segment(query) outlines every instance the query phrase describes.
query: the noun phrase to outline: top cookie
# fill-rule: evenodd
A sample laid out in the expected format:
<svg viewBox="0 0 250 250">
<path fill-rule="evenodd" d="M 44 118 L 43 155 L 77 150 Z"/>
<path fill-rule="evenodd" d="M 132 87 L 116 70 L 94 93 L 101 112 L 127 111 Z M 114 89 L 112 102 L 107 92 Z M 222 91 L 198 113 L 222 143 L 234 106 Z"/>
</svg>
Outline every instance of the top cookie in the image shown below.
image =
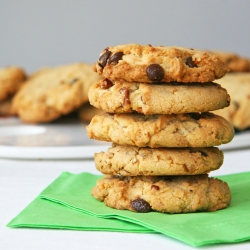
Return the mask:
<svg viewBox="0 0 250 250">
<path fill-rule="evenodd" d="M 77 63 L 75 64 L 65 65 L 52 68 L 45 68 L 32 75 L 26 82 L 22 88 L 15 96 L 13 100 L 13 108 L 18 114 L 22 121 L 34 123 L 49 122 L 78 108 L 84 103 L 88 101 L 87 93 L 90 85 L 101 78 L 93 70 L 91 65 L 84 63 Z"/>
<path fill-rule="evenodd" d="M 21 68 L 14 66 L 8 66 L 10 67 L 1 68 L 0 71 L 0 101 L 2 101 L 6 99 L 10 96 L 12 95 L 19 89 L 26 78 L 26 74 L 24 70 Z"/>
<path fill-rule="evenodd" d="M 94 66 L 94 70 L 100 75 L 111 80 L 124 80 L 130 82 L 140 82 L 144 83 L 165 82 L 177 81 L 178 82 L 200 82 L 202 83 L 209 82 L 222 77 L 228 72 L 228 68 L 226 66 L 217 56 L 201 51 L 179 47 L 169 47 L 148 45 L 144 46 L 136 44 L 128 44 L 126 45 L 120 45 L 113 47 L 109 47 L 102 51 L 99 59 Z"/>
</svg>

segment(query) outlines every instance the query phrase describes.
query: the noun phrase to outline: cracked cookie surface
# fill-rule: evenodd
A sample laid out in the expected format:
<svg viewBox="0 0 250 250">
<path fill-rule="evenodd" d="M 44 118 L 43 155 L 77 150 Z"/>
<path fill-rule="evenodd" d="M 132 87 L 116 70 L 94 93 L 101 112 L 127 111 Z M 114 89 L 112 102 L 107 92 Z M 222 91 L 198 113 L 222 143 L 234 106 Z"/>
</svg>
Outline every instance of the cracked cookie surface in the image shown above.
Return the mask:
<svg viewBox="0 0 250 250">
<path fill-rule="evenodd" d="M 102 179 L 98 180 L 96 186 L 92 189 L 91 194 L 100 201 L 104 201 L 105 204 L 110 207 L 122 210 L 130 210 L 136 212 L 144 212 L 157 211 L 165 213 L 185 213 L 201 211 L 214 211 L 225 208 L 230 204 L 231 198 L 230 189 L 226 183 L 218 179 L 209 177 L 206 175 L 195 175 L 191 176 L 162 176 L 156 177 L 150 176 L 124 177 L 104 176 Z"/>
<path fill-rule="evenodd" d="M 146 114 L 177 114 L 195 112 L 205 112 L 223 108 L 228 106 L 230 103 L 230 97 L 225 89 L 219 85 L 211 82 L 206 84 L 192 83 L 188 84 L 176 83 L 153 84 L 131 83 L 124 81 L 111 81 L 107 79 L 102 80 L 92 84 L 88 93 L 90 104 L 95 107 L 111 113 L 127 113 L 136 112 Z"/>
<path fill-rule="evenodd" d="M 124 80 L 131 82 L 152 83 L 157 81 L 168 82 L 174 81 L 187 83 L 196 82 L 206 83 L 222 77 L 228 72 L 228 69 L 224 63 L 216 56 L 203 51 L 173 46 L 169 47 L 159 46 L 132 44 L 125 44 L 112 47 L 108 47 L 102 51 L 99 59 L 94 66 L 94 70 L 105 78 L 112 80 Z"/>
<path fill-rule="evenodd" d="M 100 78 L 92 69 L 90 65 L 83 63 L 77 63 L 75 64 L 65 65 L 52 68 L 46 68 L 42 69 L 30 76 L 23 87 L 15 96 L 13 100 L 13 107 L 21 119 L 26 122 L 38 123 L 41 122 L 48 122 L 54 120 L 62 115 L 68 114 L 70 112 L 81 106 L 83 103 L 88 102 L 88 98 L 87 93 L 90 85 L 94 82 L 100 79 Z"/>
<path fill-rule="evenodd" d="M 131 146 L 146 147 L 156 148 L 161 147 L 206 147 L 217 146 L 231 141 L 234 135 L 234 127 L 224 118 L 211 113 L 200 113 L 173 115 L 152 115 L 148 116 L 141 114 L 110 114 L 106 113 L 104 114 L 94 116 L 89 125 L 86 127 L 89 138 L 104 141 L 114 142 L 115 144 Z"/>
<path fill-rule="evenodd" d="M 134 176 L 142 175 L 146 176 L 165 175 L 191 175 L 204 174 L 217 169 L 223 164 L 223 153 L 219 149 L 214 147 L 206 148 L 160 148 L 156 149 L 146 148 L 141 148 L 133 146 L 126 146 L 114 145 L 105 152 L 95 153 L 94 158 L 96 169 L 104 174 L 109 175 Z"/>
</svg>

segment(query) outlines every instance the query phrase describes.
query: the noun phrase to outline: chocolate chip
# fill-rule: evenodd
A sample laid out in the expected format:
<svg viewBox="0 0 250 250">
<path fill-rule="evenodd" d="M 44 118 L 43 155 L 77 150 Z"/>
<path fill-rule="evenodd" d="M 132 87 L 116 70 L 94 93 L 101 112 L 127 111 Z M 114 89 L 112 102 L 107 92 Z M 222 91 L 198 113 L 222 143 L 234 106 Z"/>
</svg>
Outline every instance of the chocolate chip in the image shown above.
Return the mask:
<svg viewBox="0 0 250 250">
<path fill-rule="evenodd" d="M 146 71 L 148 78 L 152 81 L 161 81 L 164 77 L 164 71 L 162 67 L 158 64 L 152 64 L 147 67 Z"/>
<path fill-rule="evenodd" d="M 201 151 L 198 152 L 200 152 L 202 156 L 207 157 L 208 156 L 205 152 Z"/>
<path fill-rule="evenodd" d="M 113 86 L 113 85 L 112 81 L 106 78 L 107 79 L 104 79 L 101 83 L 100 87 L 103 89 L 108 89 Z"/>
<path fill-rule="evenodd" d="M 131 200 L 131 204 L 133 208 L 134 209 L 138 212 L 142 212 L 143 213 L 152 211 L 152 209 L 147 201 L 146 201 L 142 199 L 137 199 L 132 201 Z"/>
<path fill-rule="evenodd" d="M 187 64 L 185 65 L 187 65 L 191 68 L 198 67 L 194 62 L 192 59 L 191 55 L 190 57 L 188 57 L 185 63 Z"/>
<path fill-rule="evenodd" d="M 121 88 L 119 92 L 122 93 L 124 93 L 124 98 L 123 105 L 125 106 L 130 104 L 130 100 L 129 97 L 130 93 L 128 89 L 126 87 L 122 87 L 124 88 Z"/>
<path fill-rule="evenodd" d="M 108 60 L 111 53 L 112 52 L 107 49 L 106 48 L 104 54 L 101 55 L 98 61 L 98 63 L 103 69 L 106 65 L 107 63 L 107 59 Z"/>
<path fill-rule="evenodd" d="M 117 52 L 111 57 L 110 58 L 107 63 L 110 64 L 114 65 L 118 63 L 118 61 L 122 59 L 123 55 L 124 55 L 123 52 Z"/>
</svg>

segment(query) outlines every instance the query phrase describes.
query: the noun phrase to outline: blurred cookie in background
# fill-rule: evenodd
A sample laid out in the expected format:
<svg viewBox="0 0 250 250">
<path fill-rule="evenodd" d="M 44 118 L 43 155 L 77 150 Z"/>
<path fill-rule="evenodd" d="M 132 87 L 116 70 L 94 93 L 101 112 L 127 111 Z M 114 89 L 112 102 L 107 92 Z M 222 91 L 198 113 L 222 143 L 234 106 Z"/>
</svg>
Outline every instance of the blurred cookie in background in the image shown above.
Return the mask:
<svg viewBox="0 0 250 250">
<path fill-rule="evenodd" d="M 216 114 L 222 116 L 228 120 L 238 130 L 244 130 L 250 127 L 250 108 L 249 110 L 250 104 L 250 73 L 229 73 L 221 79 L 214 81 L 219 84 L 226 89 L 231 97 L 231 102 L 230 106 L 220 110 L 212 111 Z"/>
<path fill-rule="evenodd" d="M 24 81 L 27 77 L 25 72 L 22 68 L 14 66 L 7 66 L 9 67 L 1 68 L 0 69 L 0 101 L 2 101 L 6 99 L 15 93 L 20 88 Z"/>
<path fill-rule="evenodd" d="M 5 100 L 0 102 L 0 116 L 12 116 L 16 115 L 16 114 L 13 109 L 12 106 L 12 99 L 11 97 Z"/>
<path fill-rule="evenodd" d="M 104 111 L 100 109 L 93 107 L 95 106 L 90 105 L 90 103 L 88 102 L 84 104 L 78 109 L 78 117 L 79 117 L 81 122 L 84 122 L 89 123 L 94 116 L 97 115 L 104 113 Z"/>
<path fill-rule="evenodd" d="M 208 51 L 208 52 L 216 55 L 226 64 L 230 71 L 231 72 L 250 72 L 250 58 L 247 58 L 231 52 L 221 51 Z"/>
<path fill-rule="evenodd" d="M 13 100 L 13 112 L 16 112 L 23 122 L 32 123 L 43 123 L 52 121 L 75 110 L 88 101 L 88 89 L 92 83 L 100 79 L 97 73 L 93 72 L 92 65 L 81 62 L 83 63 L 78 63 L 42 69 L 31 75 L 23 87 L 15 96 Z"/>
<path fill-rule="evenodd" d="M 12 104 L 11 103 L 13 95 L 20 89 L 24 82 L 27 78 L 26 72 L 21 68 L 16 66 L 9 66 L 4 68 L 0 68 L 0 114 L 1 116 L 5 116 L 14 115 L 15 113 L 12 108 Z"/>
</svg>

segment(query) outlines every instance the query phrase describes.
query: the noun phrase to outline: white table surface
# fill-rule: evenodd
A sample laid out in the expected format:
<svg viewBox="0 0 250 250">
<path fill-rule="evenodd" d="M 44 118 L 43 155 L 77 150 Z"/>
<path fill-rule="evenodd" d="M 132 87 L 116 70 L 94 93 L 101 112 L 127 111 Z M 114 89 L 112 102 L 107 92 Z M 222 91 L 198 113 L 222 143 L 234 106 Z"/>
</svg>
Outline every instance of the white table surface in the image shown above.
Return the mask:
<svg viewBox="0 0 250 250">
<path fill-rule="evenodd" d="M 6 227 L 6 224 L 31 202 L 39 193 L 64 171 L 75 173 L 79 173 L 85 171 L 97 174 L 99 173 L 95 168 L 93 160 L 82 159 L 74 160 L 42 160 L 8 159 L 0 158 L 0 249 L 68 249 L 128 249 L 133 250 L 144 249 L 192 249 L 194 248 L 176 240 L 160 234 L 148 234 L 128 233 L 106 232 L 74 231 L 68 230 L 32 229 L 11 229 Z M 246 171 L 250 171 L 250 147 L 249 149 L 230 151 L 225 152 L 225 158 L 223 166 L 218 170 L 213 172 L 213 176 L 228 174 Z M 250 241 L 237 244 L 219 245 L 204 247 L 201 249 L 250 249 Z"/>
<path fill-rule="evenodd" d="M 64 171 L 74 173 L 89 172 L 95 174 L 100 174 L 95 168 L 93 160 L 88 158 L 93 156 L 94 152 L 99 152 L 109 147 L 110 143 L 99 142 L 94 140 L 90 140 L 86 135 L 86 124 L 81 123 L 75 119 L 69 118 L 63 119 L 49 124 L 37 125 L 29 125 L 21 123 L 18 118 L 0 118 L 0 250 L 11 249 L 93 249 L 136 249 L 151 250 L 157 247 L 157 249 L 192 249 L 194 248 L 176 240 L 160 234 L 150 234 L 107 232 L 99 232 L 67 230 L 32 229 L 11 229 L 6 227 L 6 224 L 30 203 L 46 187 L 53 181 Z M 238 135 L 230 144 L 224 145 L 220 149 L 225 150 L 225 158 L 223 166 L 218 170 L 211 173 L 215 176 L 246 171 L 250 171 L 250 131 L 246 131 L 246 133 Z M 250 249 L 250 241 L 244 243 L 225 245 L 202 247 L 202 249 Z M 247 146 L 249 149 L 242 149 Z M 238 148 L 242 150 L 234 150 Z"/>
</svg>

